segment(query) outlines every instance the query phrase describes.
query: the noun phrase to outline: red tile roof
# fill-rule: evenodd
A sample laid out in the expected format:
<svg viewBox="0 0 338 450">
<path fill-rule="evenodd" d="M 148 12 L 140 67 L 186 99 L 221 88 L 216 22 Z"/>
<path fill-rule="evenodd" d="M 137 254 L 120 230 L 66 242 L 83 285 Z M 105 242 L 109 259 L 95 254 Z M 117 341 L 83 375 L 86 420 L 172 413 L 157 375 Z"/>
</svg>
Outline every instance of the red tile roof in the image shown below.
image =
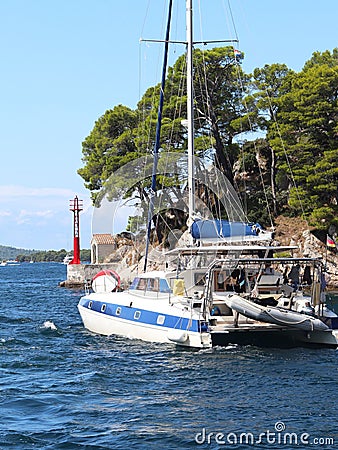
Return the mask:
<svg viewBox="0 0 338 450">
<path fill-rule="evenodd" d="M 95 243 L 100 245 L 108 245 L 115 244 L 115 241 L 112 235 L 110 234 L 95 234 L 92 236 L 91 243 Z"/>
</svg>

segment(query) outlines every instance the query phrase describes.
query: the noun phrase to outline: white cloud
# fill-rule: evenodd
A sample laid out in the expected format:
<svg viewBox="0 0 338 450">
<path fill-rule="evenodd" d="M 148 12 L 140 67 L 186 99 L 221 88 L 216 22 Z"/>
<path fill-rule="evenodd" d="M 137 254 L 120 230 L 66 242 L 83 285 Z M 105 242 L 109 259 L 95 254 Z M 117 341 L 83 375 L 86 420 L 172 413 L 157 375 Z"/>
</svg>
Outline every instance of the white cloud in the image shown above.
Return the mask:
<svg viewBox="0 0 338 450">
<path fill-rule="evenodd" d="M 25 217 L 29 216 L 31 217 L 35 216 L 40 217 L 52 217 L 54 214 L 52 210 L 38 211 L 33 211 L 21 210 L 19 216 L 20 217 Z"/>
<path fill-rule="evenodd" d="M 11 212 L 7 211 L 0 211 L 0 217 L 7 217 L 11 216 Z"/>
<path fill-rule="evenodd" d="M 72 190 L 63 188 L 36 188 L 28 187 L 17 185 L 4 185 L 0 187 L 0 201 L 11 201 L 12 199 L 19 198 L 23 199 L 27 197 L 35 197 L 39 198 L 48 197 L 61 197 L 70 199 L 74 197 L 74 193 Z"/>
<path fill-rule="evenodd" d="M 25 248 L 50 249 L 71 248 L 73 239 L 73 214 L 69 210 L 69 201 L 74 198 L 74 193 L 71 189 L 61 188 L 35 188 L 15 185 L 0 186 L 0 244 Z M 80 194 L 78 199 L 83 199 L 84 210 L 80 213 L 80 237 L 84 248 L 89 248 L 91 233 L 91 219 L 92 213 L 91 202 L 88 194 Z"/>
<path fill-rule="evenodd" d="M 35 211 L 21 210 L 18 215 L 16 220 L 18 225 L 31 223 L 33 222 L 35 218 L 42 218 L 49 219 L 54 217 L 55 215 L 54 211 L 50 210 L 40 211 Z"/>
</svg>

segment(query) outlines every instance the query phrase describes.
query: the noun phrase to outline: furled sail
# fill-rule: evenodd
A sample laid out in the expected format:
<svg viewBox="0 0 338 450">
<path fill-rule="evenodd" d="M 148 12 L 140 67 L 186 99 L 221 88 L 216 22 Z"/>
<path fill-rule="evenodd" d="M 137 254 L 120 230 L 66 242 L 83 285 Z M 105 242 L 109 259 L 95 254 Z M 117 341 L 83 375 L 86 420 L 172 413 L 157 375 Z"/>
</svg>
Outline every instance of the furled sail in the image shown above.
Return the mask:
<svg viewBox="0 0 338 450">
<path fill-rule="evenodd" d="M 195 220 L 191 227 L 191 233 L 193 238 L 198 240 L 211 239 L 243 238 L 250 237 L 257 237 L 263 230 L 261 226 L 257 223 L 231 222 L 224 220 L 214 219 L 216 220 Z"/>
</svg>

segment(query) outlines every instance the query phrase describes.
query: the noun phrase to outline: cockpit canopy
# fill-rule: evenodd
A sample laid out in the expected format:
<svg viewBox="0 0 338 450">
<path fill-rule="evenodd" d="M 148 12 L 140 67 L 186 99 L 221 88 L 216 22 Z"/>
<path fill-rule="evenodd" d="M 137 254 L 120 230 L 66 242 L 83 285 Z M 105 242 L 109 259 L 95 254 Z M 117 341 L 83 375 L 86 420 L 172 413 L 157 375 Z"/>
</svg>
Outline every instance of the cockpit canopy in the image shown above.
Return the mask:
<svg viewBox="0 0 338 450">
<path fill-rule="evenodd" d="M 171 293 L 170 286 L 165 278 L 153 277 L 136 277 L 133 281 L 128 290 L 144 291 L 142 292 L 147 291 L 165 293 Z"/>
</svg>

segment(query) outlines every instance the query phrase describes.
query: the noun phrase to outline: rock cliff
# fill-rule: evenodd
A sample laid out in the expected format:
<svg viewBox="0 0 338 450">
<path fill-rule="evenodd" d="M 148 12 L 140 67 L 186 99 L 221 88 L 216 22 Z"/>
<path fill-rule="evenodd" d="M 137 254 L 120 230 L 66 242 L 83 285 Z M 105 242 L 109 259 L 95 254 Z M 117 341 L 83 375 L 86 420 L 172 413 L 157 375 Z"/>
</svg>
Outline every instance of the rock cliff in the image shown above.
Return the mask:
<svg viewBox="0 0 338 450">
<path fill-rule="evenodd" d="M 336 251 L 326 249 L 326 233 L 320 235 L 314 230 L 310 228 L 306 222 L 298 218 L 288 218 L 280 216 L 276 221 L 275 245 L 295 245 L 300 249 L 294 253 L 294 256 L 301 257 L 322 257 L 327 269 L 330 289 L 338 290 L 338 255 Z M 117 249 L 103 262 L 111 264 L 121 277 L 125 284 L 129 283 L 137 273 L 143 272 L 144 260 L 144 241 L 136 242 L 123 236 L 116 235 Z M 160 246 L 156 248 L 152 248 L 149 255 L 147 268 L 148 270 L 163 269 L 163 252 Z"/>
</svg>

